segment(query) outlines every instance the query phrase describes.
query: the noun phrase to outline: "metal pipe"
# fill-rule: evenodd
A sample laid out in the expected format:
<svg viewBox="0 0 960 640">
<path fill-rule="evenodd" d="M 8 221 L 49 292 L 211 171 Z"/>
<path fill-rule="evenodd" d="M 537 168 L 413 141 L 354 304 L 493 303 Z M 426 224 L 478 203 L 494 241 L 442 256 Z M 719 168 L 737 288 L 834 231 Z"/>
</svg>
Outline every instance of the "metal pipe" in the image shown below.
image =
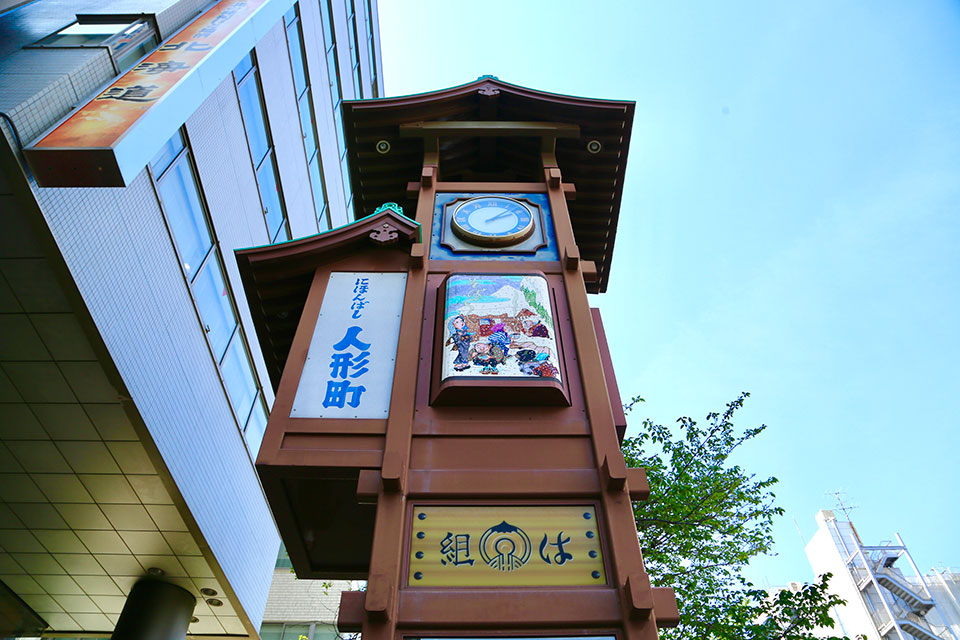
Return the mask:
<svg viewBox="0 0 960 640">
<path fill-rule="evenodd" d="M 184 640 L 196 605 L 196 597 L 188 591 L 174 584 L 155 579 L 145 578 L 135 583 L 131 589 L 110 640 Z"/>
<path fill-rule="evenodd" d="M 896 538 L 902 547 L 916 575 L 919 577 L 921 584 L 929 599 L 933 600 L 934 599 L 926 583 L 922 574 L 919 570 L 899 533 L 895 533 Z"/>
</svg>

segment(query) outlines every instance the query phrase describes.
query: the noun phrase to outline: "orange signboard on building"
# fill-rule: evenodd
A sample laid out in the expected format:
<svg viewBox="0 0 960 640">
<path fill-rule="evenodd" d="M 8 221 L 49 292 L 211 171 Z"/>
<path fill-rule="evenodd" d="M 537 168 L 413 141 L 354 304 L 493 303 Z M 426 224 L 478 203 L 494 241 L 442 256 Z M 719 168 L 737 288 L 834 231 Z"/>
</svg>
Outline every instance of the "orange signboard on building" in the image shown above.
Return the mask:
<svg viewBox="0 0 960 640">
<path fill-rule="evenodd" d="M 251 19 L 269 4 L 274 9 L 268 17 L 272 23 L 290 3 L 276 0 L 222 0 L 159 46 L 156 50 L 27 148 L 25 153 L 41 186 L 125 186 L 129 178 L 141 170 L 152 155 L 207 95 L 210 79 L 220 81 L 248 50 L 225 53 L 220 45 L 244 39 L 235 37 L 238 29 L 251 28 Z M 148 115 L 163 123 L 162 132 L 137 131 L 140 139 L 127 142 L 132 132 L 139 128 L 159 129 L 154 124 L 144 122 Z M 199 77 L 200 64 L 217 67 L 216 78 Z M 171 104 L 172 95 L 179 90 L 175 104 Z M 209 64 L 215 57 L 216 64 Z"/>
</svg>

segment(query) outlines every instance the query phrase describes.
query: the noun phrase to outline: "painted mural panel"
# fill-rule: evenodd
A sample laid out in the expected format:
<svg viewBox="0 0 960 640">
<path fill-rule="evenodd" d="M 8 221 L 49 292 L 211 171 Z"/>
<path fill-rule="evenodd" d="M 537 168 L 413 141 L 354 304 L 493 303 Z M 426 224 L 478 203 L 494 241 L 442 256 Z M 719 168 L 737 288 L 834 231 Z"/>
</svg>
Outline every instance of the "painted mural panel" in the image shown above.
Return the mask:
<svg viewBox="0 0 960 640">
<path fill-rule="evenodd" d="M 382 419 L 387 417 L 391 395 L 406 278 L 406 273 L 335 272 L 330 275 L 290 414 L 294 418 Z"/>
<path fill-rule="evenodd" d="M 442 368 L 442 379 L 488 376 L 530 378 L 548 378 L 561 382 L 555 326 L 548 283 L 544 277 L 539 275 L 457 274 L 447 280 L 445 307 Z"/>
</svg>

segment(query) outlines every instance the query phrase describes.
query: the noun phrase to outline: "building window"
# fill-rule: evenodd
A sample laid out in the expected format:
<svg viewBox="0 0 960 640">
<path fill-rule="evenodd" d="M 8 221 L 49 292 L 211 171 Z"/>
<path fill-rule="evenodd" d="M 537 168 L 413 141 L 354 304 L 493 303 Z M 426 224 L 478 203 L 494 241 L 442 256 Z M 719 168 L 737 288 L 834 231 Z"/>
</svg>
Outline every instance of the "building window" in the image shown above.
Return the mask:
<svg viewBox="0 0 960 640">
<path fill-rule="evenodd" d="M 107 49 L 116 73 L 119 74 L 133 67 L 135 63 L 154 49 L 158 45 L 157 32 L 152 21 L 139 16 L 109 15 L 78 15 L 76 21 L 39 41 L 30 47 L 45 48 L 103 48 Z"/>
<path fill-rule="evenodd" d="M 335 640 L 340 637 L 334 625 L 315 622 L 311 623 L 265 623 L 261 626 L 260 633 L 262 640 Z"/>
<path fill-rule="evenodd" d="M 325 51 L 335 123 L 335 129 L 337 133 L 341 172 L 348 218 L 353 216 L 353 195 L 347 165 L 347 157 L 342 116 L 342 87 L 337 58 L 337 49 L 332 20 L 332 0 L 320 0 L 323 26 Z"/>
<path fill-rule="evenodd" d="M 249 52 L 234 70 L 234 78 L 243 121 L 246 132 L 251 159 L 256 176 L 268 239 L 271 243 L 291 239 L 281 191 L 275 156 L 262 94 L 258 72 L 253 52 Z"/>
<path fill-rule="evenodd" d="M 299 15 L 299 5 L 295 4 L 285 15 L 285 24 L 295 90 L 299 111 L 301 128 L 308 170 L 310 176 L 318 227 L 318 231 L 327 231 L 330 227 L 326 191 L 323 179 L 317 137 L 310 79 L 306 66 L 301 23 Z"/>
<path fill-rule="evenodd" d="M 262 392 L 253 371 L 248 347 L 238 322 L 234 302 L 226 279 L 221 256 L 214 240 L 189 148 L 185 142 L 182 132 L 178 132 L 163 145 L 150 164 L 150 170 L 165 218 L 213 358 L 217 366 L 240 429 L 251 455 L 255 460 L 262 439 L 267 415 Z"/>
<path fill-rule="evenodd" d="M 350 30 L 350 52 L 351 66 L 353 81 L 353 97 L 356 99 L 363 97 L 359 55 L 360 47 L 360 42 L 358 36 L 357 22 L 355 12 L 353 0 L 345 0 L 346 8 L 348 16 L 347 23 Z"/>
<path fill-rule="evenodd" d="M 366 10 L 365 20 L 366 34 L 366 38 L 368 53 L 368 61 L 370 73 L 370 97 L 374 98 L 378 98 L 378 82 L 376 58 L 374 32 L 373 10 L 371 0 L 365 0 Z"/>
</svg>

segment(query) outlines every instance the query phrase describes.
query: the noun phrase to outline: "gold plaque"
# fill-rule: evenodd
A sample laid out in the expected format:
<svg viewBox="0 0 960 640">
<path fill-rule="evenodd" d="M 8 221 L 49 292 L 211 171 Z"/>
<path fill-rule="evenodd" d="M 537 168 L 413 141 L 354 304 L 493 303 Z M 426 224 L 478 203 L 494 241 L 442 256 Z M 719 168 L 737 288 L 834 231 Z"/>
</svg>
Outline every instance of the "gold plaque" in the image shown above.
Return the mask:
<svg viewBox="0 0 960 640">
<path fill-rule="evenodd" d="M 416 506 L 413 511 L 408 586 L 563 586 L 602 585 L 606 583 L 595 508 L 591 506 Z"/>
</svg>

